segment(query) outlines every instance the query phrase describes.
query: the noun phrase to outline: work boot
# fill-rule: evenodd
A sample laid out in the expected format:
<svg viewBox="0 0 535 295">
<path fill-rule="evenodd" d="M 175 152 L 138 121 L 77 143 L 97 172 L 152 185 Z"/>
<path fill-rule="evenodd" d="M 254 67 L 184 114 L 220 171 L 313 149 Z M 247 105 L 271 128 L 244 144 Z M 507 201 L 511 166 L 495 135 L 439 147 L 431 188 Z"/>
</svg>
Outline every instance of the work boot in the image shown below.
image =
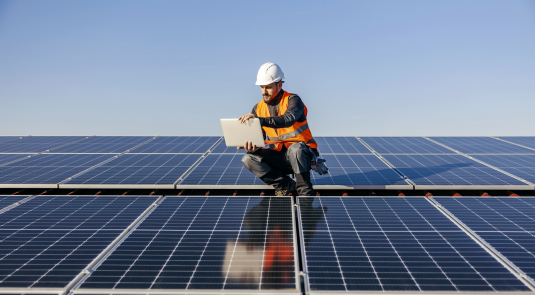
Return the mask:
<svg viewBox="0 0 535 295">
<path fill-rule="evenodd" d="M 295 174 L 296 184 L 296 189 L 299 196 L 315 196 L 315 195 L 311 181 L 310 170 L 309 172 L 305 172 L 300 174 L 298 173 Z"/>
<path fill-rule="evenodd" d="M 276 196 L 286 196 L 295 191 L 295 182 L 287 175 L 278 170 L 273 169 L 260 178 L 266 185 L 271 185 L 274 187 Z"/>
</svg>

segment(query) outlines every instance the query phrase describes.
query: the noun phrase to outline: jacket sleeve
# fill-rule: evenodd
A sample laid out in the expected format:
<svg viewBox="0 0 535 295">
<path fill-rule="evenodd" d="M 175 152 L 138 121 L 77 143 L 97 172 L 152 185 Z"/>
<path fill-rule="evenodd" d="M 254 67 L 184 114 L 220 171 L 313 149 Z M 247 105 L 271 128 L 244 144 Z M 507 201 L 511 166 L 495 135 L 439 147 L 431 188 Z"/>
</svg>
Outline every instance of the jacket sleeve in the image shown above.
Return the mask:
<svg viewBox="0 0 535 295">
<path fill-rule="evenodd" d="M 273 128 L 284 128 L 292 126 L 296 122 L 302 122 L 306 119 L 304 111 L 304 105 L 302 101 L 299 96 L 294 94 L 288 98 L 288 108 L 284 114 L 280 116 L 260 118 L 260 122 L 262 126 Z"/>
</svg>

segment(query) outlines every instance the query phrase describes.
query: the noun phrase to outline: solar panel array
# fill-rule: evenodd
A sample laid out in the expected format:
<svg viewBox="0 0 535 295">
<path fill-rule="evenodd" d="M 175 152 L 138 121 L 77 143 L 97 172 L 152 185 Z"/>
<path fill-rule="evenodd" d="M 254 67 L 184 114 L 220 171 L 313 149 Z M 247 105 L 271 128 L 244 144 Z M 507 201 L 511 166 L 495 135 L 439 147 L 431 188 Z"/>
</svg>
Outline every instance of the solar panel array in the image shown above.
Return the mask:
<svg viewBox="0 0 535 295">
<path fill-rule="evenodd" d="M 84 137 L 66 136 L 27 136 L 23 137 L 0 137 L 0 187 L 20 188 L 29 187 L 52 188 L 123 188 L 129 186 L 140 188 L 205 188 L 210 187 L 233 188 L 270 188 L 240 163 L 245 151 L 226 146 L 222 138 L 211 136 L 97 136 Z M 312 172 L 312 181 L 316 188 L 333 189 L 471 189 L 535 189 L 535 148 L 529 148 L 535 137 L 506 137 L 502 138 L 480 137 L 315 137 L 321 155 L 326 161 L 331 173 L 321 176 Z"/>
</svg>

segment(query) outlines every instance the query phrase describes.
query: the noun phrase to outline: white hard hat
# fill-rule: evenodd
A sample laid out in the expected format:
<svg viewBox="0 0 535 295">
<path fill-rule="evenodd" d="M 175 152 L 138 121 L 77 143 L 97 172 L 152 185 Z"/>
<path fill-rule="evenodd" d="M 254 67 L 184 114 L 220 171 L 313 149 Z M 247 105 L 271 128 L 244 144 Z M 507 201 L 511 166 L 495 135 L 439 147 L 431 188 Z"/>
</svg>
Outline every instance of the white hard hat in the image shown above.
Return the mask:
<svg viewBox="0 0 535 295">
<path fill-rule="evenodd" d="M 268 85 L 272 83 L 278 82 L 284 79 L 284 75 L 281 69 L 277 64 L 269 62 L 267 62 L 261 66 L 258 72 L 257 77 L 256 85 Z"/>
</svg>

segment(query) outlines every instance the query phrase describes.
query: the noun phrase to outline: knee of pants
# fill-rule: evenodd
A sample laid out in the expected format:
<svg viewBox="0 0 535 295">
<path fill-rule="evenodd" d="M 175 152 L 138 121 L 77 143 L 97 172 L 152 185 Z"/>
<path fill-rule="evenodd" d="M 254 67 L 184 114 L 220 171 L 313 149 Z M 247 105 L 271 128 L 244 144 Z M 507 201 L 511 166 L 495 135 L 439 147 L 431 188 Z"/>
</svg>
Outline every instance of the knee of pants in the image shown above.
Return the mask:
<svg viewBox="0 0 535 295">
<path fill-rule="evenodd" d="M 291 145 L 288 149 L 287 154 L 289 158 L 295 158 L 303 156 L 309 157 L 309 153 L 310 151 L 306 144 L 299 142 L 300 143 L 295 143 Z"/>
<path fill-rule="evenodd" d="M 261 164 L 261 159 L 255 155 L 253 154 L 247 153 L 242 157 L 241 161 L 246 168 L 251 171 L 253 170 Z"/>
</svg>

